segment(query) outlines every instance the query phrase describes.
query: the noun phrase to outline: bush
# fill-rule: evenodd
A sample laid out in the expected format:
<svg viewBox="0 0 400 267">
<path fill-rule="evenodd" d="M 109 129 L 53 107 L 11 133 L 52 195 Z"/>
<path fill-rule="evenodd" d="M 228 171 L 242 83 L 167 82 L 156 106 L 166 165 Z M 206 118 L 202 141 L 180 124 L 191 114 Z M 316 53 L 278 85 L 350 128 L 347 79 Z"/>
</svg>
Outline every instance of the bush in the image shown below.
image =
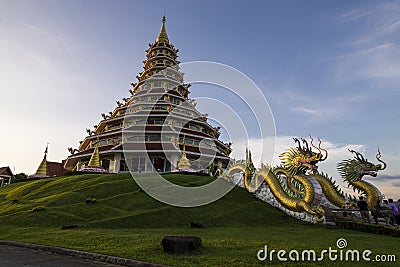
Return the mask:
<svg viewBox="0 0 400 267">
<path fill-rule="evenodd" d="M 386 227 L 383 225 L 368 224 L 364 223 L 349 221 L 336 221 L 336 225 L 338 228 L 345 229 L 353 230 L 371 233 L 381 234 L 386 235 L 390 235 L 396 237 L 400 237 L 400 230 L 398 229 Z"/>
<path fill-rule="evenodd" d="M 27 174 L 23 173 L 19 173 L 15 175 L 15 179 L 18 180 L 23 180 L 27 178 L 29 176 Z"/>
</svg>

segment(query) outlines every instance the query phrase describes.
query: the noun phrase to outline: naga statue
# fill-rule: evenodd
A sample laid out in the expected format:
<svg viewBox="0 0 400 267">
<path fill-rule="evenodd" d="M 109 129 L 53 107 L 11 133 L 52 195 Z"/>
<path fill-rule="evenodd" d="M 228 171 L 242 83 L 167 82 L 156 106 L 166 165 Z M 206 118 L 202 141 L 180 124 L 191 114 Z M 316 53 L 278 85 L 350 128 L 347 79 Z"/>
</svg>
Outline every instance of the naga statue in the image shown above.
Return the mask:
<svg viewBox="0 0 400 267">
<path fill-rule="evenodd" d="M 266 185 L 276 201 L 280 204 L 278 207 L 283 208 L 290 212 L 310 215 L 317 222 L 323 222 L 325 212 L 322 206 L 330 208 L 342 208 L 348 200 L 356 201 L 355 197 L 344 193 L 332 178 L 325 174 L 319 172 L 317 164 L 327 159 L 328 155 L 327 150 L 321 148 L 321 141 L 318 137 L 318 146 L 314 145 L 314 141 L 310 134 L 310 144 L 307 140 L 294 138 L 297 147 L 288 149 L 280 155 L 281 165 L 276 167 L 262 165 L 260 169 L 255 169 L 251 159 L 251 153 L 246 148 L 246 160 L 237 161 L 231 165 L 225 173 L 224 178 L 231 181 L 235 181 L 238 173 L 243 179 L 244 188 L 250 192 L 257 194 L 259 190 L 260 185 Z M 381 163 L 374 164 L 365 159 L 362 154 L 353 150 L 349 151 L 356 156 L 352 159 L 347 159 L 340 162 L 337 166 L 338 171 L 344 181 L 352 188 L 365 196 L 370 209 L 374 207 L 378 200 L 382 198 L 380 191 L 372 184 L 361 179 L 366 175 L 376 177 L 378 171 L 386 169 L 387 164 L 381 160 L 381 154 L 378 148 L 378 153 L 375 158 Z"/>
<path fill-rule="evenodd" d="M 235 163 L 229 168 L 225 174 L 225 178 L 229 180 L 234 180 L 235 173 L 243 173 L 244 186 L 248 191 L 253 192 L 257 189 L 262 182 L 265 182 L 276 199 L 283 207 L 291 211 L 302 213 L 304 212 L 314 217 L 318 223 L 324 221 L 324 210 L 319 206 L 321 189 L 316 181 L 310 177 L 310 174 L 317 172 L 317 163 L 326 159 L 327 155 L 326 150 L 313 146 L 319 152 L 314 152 L 305 139 L 301 139 L 302 143 L 297 138 L 293 138 L 299 147 L 289 149 L 280 155 L 282 161 L 282 165 L 275 168 L 263 165 L 258 171 L 254 168 L 250 157 L 246 154 L 246 161 L 240 161 Z"/>
<path fill-rule="evenodd" d="M 337 169 L 343 180 L 355 191 L 365 196 L 370 210 L 374 207 L 379 199 L 382 199 L 382 194 L 375 186 L 368 182 L 361 180 L 366 175 L 376 177 L 378 171 L 386 169 L 387 165 L 384 161 L 381 160 L 381 154 L 379 148 L 376 158 L 380 163 L 374 164 L 370 162 L 360 153 L 353 150 L 348 150 L 355 155 L 353 159 L 348 159 L 344 160 L 337 165 Z M 356 203 L 356 198 L 344 193 L 335 183 L 332 178 L 329 178 L 328 175 L 322 173 L 310 175 L 321 184 L 326 199 L 335 206 L 342 207 L 345 205 L 346 200 L 352 199 Z"/>
<path fill-rule="evenodd" d="M 80 151 L 78 149 L 74 149 L 71 147 L 69 147 L 67 148 L 71 155 L 73 155 L 78 152 Z"/>
</svg>

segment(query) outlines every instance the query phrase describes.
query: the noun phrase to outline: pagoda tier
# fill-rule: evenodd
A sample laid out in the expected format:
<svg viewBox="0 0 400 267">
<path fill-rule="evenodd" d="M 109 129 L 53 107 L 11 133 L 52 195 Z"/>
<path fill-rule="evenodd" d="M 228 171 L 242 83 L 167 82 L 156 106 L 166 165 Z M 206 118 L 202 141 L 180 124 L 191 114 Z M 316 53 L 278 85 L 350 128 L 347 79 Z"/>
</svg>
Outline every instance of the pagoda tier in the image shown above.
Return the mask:
<svg viewBox="0 0 400 267">
<path fill-rule="evenodd" d="M 178 162 L 182 155 L 183 146 L 185 149 L 187 158 L 190 162 L 192 168 L 201 170 L 206 169 L 211 163 L 217 166 L 225 167 L 230 160 L 229 155 L 231 151 L 230 145 L 219 140 L 219 127 L 214 127 L 207 122 L 207 114 L 202 114 L 197 111 L 195 101 L 189 98 L 189 84 L 184 83 L 183 75 L 180 71 L 177 50 L 169 41 L 165 25 L 165 17 L 163 17 L 162 27 L 154 43 L 149 45 L 144 63 L 144 71 L 136 76 L 137 82 L 132 84 L 131 96 L 117 102 L 117 107 L 107 114 L 102 114 L 103 119 L 92 129 L 87 129 L 88 134 L 76 149 L 69 148 L 71 155 L 66 159 L 65 168 L 72 170 L 79 170 L 87 166 L 96 146 L 100 157 L 101 166 L 112 172 L 128 171 L 129 164 L 131 171 L 152 172 L 156 171 L 167 172 L 178 167 Z M 132 155 L 127 159 L 125 155 Z"/>
</svg>

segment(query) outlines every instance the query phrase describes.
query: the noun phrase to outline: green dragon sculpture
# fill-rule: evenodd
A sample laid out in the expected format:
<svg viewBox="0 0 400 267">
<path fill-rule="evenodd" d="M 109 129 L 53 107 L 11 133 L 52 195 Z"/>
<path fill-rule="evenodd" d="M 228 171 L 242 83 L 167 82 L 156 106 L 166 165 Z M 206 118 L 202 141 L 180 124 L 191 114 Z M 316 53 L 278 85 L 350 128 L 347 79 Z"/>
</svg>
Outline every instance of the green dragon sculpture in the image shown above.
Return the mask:
<svg viewBox="0 0 400 267">
<path fill-rule="evenodd" d="M 337 165 L 337 169 L 342 178 L 353 190 L 366 196 L 366 200 L 370 210 L 374 207 L 378 200 L 382 198 L 380 191 L 375 186 L 368 182 L 361 180 L 366 175 L 376 177 L 378 171 L 386 169 L 387 165 L 384 161 L 381 160 L 381 154 L 379 148 L 376 158 L 380 163 L 374 164 L 370 162 L 360 153 L 353 150 L 348 150 L 355 155 L 353 159 L 348 159 L 344 160 Z M 317 173 L 317 174 L 310 175 L 321 184 L 325 197 L 333 204 L 338 207 L 342 207 L 345 205 L 346 199 L 352 199 L 355 203 L 356 198 L 344 193 L 334 182 L 334 181 L 325 174 L 321 173 Z"/>
<path fill-rule="evenodd" d="M 340 208 L 344 206 L 346 200 L 351 200 L 356 201 L 355 197 L 344 193 L 332 178 L 325 174 L 318 172 L 318 168 L 317 164 L 327 159 L 328 155 L 327 150 L 321 148 L 321 141 L 318 137 L 319 144 L 314 146 L 313 139 L 310 134 L 310 147 L 306 140 L 294 138 L 297 147 L 288 149 L 279 156 L 282 162 L 281 166 L 273 167 L 262 165 L 260 169 L 255 169 L 251 159 L 251 153 L 246 149 L 246 161 L 236 161 L 224 174 L 224 178 L 233 181 L 235 173 L 243 173 L 244 188 L 250 192 L 255 192 L 264 181 L 269 186 L 270 191 L 281 206 L 293 212 L 306 213 L 315 217 L 316 222 L 322 222 L 324 219 L 324 210 L 321 206 L 323 197 L 335 206 Z M 362 154 L 352 150 L 349 151 L 355 155 L 354 159 L 347 159 L 338 164 L 338 170 L 345 182 L 355 190 L 357 190 L 366 196 L 368 205 L 372 209 L 381 195 L 378 189 L 370 183 L 362 180 L 365 175 L 376 177 L 378 171 L 386 169 L 387 164 L 381 160 L 381 154 L 378 148 L 377 160 L 383 164 L 374 164 L 365 159 Z"/>
</svg>

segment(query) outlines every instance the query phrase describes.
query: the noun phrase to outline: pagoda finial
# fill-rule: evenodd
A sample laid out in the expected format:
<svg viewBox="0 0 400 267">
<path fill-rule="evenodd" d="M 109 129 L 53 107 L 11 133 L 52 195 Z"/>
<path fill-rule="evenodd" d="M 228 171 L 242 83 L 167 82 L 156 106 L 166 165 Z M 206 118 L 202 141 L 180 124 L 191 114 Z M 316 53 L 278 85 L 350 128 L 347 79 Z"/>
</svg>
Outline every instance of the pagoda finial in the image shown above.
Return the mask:
<svg viewBox="0 0 400 267">
<path fill-rule="evenodd" d="M 48 158 L 47 157 L 48 151 L 48 147 L 49 143 L 47 143 L 46 148 L 44 154 L 44 159 Z"/>
<path fill-rule="evenodd" d="M 169 41 L 166 31 L 166 27 L 165 26 L 166 18 L 164 13 L 162 20 L 162 26 L 159 34 L 156 40 L 156 42 L 164 42 L 168 43 Z"/>
<path fill-rule="evenodd" d="M 189 169 L 191 166 L 189 160 L 187 159 L 185 147 L 185 135 L 183 138 L 183 147 L 182 156 L 178 163 L 178 168 L 183 169 Z"/>
<path fill-rule="evenodd" d="M 95 168 L 101 168 L 100 157 L 98 147 L 99 139 L 97 139 L 96 145 L 94 149 L 93 154 L 92 154 L 88 164 L 88 167 Z"/>
<path fill-rule="evenodd" d="M 182 157 L 181 158 L 178 163 L 178 168 L 183 169 L 189 169 L 191 166 L 189 160 L 187 158 L 185 149 L 185 145 L 183 145 Z"/>
<path fill-rule="evenodd" d="M 44 157 L 37 170 L 35 174 L 38 175 L 46 176 L 48 175 L 47 162 L 48 145 L 50 143 L 47 143 L 46 148 L 44 153 Z"/>
</svg>

